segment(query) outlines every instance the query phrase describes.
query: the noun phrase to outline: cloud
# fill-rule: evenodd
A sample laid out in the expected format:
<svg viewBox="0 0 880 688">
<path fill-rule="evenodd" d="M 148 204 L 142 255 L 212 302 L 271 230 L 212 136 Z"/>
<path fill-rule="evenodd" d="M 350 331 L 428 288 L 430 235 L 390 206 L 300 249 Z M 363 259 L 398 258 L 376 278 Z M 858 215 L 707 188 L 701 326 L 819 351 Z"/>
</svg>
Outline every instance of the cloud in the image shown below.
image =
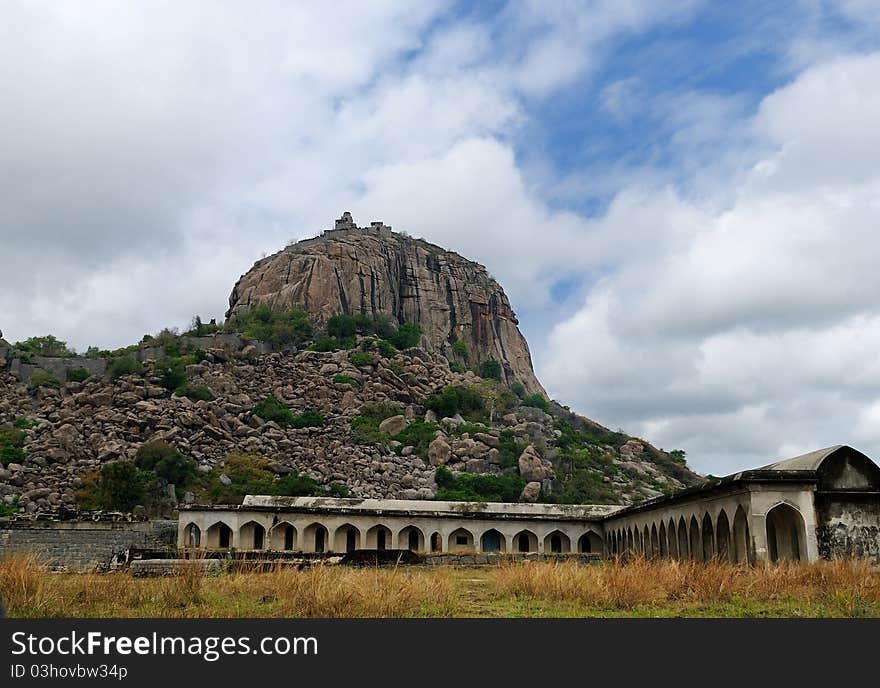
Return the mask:
<svg viewBox="0 0 880 688">
<path fill-rule="evenodd" d="M 874 258 L 880 251 L 880 173 L 877 169 L 876 95 L 880 81 L 880 54 L 842 57 L 814 67 L 764 99 L 748 126 L 762 155 L 729 191 L 689 198 L 676 191 L 622 191 L 593 228 L 614 267 L 591 289 L 581 310 L 554 329 L 538 364 L 549 390 L 606 421 L 625 424 L 667 447 L 685 446 L 699 470 L 734 470 L 796 449 L 863 441 L 868 452 L 880 450 L 871 426 L 874 400 L 880 398 L 880 368 L 874 352 L 880 343 L 880 287 Z M 653 235 L 642 232 L 646 216 L 653 218 Z"/>
</svg>

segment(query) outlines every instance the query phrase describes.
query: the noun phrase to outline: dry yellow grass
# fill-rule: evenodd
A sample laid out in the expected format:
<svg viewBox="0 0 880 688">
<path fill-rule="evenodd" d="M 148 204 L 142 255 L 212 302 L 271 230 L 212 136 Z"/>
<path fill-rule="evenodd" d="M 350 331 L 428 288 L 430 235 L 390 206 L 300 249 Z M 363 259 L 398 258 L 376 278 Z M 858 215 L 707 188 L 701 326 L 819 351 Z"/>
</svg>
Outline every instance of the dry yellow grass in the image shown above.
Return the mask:
<svg viewBox="0 0 880 688">
<path fill-rule="evenodd" d="M 586 567 L 575 562 L 530 562 L 509 564 L 489 570 L 487 575 L 491 586 L 501 595 L 520 595 L 561 600 L 575 600 L 592 605 L 625 608 L 647 604 L 663 604 L 675 601 L 693 602 L 730 600 L 735 597 L 765 600 L 782 597 L 809 600 L 830 596 L 873 604 L 880 603 L 880 572 L 865 562 L 848 560 L 821 561 L 811 564 L 787 563 L 763 567 L 738 566 L 717 562 L 703 563 L 688 561 L 634 559 L 626 563 L 614 562 Z"/>
<path fill-rule="evenodd" d="M 264 573 L 238 571 L 205 577 L 197 565 L 163 578 L 134 578 L 127 572 L 104 574 L 55 574 L 47 572 L 38 556 L 25 554 L 0 557 L 0 586 L 11 617 L 266 617 L 321 618 L 345 617 L 564 616 L 650 615 L 671 616 L 875 616 L 880 615 L 880 572 L 865 563 L 847 560 L 750 568 L 725 564 L 636 559 L 625 563 L 616 561 L 587 565 L 571 561 L 529 561 L 479 569 L 360 568 L 316 565 L 306 570 L 279 567 Z"/>
<path fill-rule="evenodd" d="M 305 618 L 328 617 L 388 617 L 434 615 L 450 615 L 454 610 L 455 592 L 451 577 L 440 571 L 426 571 L 403 568 L 375 568 L 355 569 L 337 566 L 316 566 L 303 570 L 278 567 L 267 573 L 234 572 L 215 576 L 203 576 L 197 566 L 185 568 L 177 575 L 155 578 L 135 578 L 126 572 L 102 574 L 55 574 L 47 572 L 39 559 L 32 555 L 10 555 L 0 559 L 0 588 L 6 600 L 10 616 L 44 617 L 103 617 L 108 616 L 205 617 L 274 616 Z"/>
</svg>

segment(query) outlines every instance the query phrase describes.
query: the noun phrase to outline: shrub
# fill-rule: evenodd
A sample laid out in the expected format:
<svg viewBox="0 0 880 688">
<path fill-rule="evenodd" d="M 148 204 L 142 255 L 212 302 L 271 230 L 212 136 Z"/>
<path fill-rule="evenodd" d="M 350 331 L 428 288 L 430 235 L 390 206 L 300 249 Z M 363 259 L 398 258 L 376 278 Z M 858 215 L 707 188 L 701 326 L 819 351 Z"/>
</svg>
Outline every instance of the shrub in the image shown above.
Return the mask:
<svg viewBox="0 0 880 688">
<path fill-rule="evenodd" d="M 499 452 L 501 456 L 501 466 L 505 468 L 518 466 L 518 460 L 527 445 L 523 442 L 517 440 L 512 430 L 509 429 L 501 431 L 499 439 Z"/>
<path fill-rule="evenodd" d="M 423 457 L 427 456 L 427 451 L 430 444 L 433 440 L 439 427 L 437 423 L 431 423 L 420 420 L 414 420 L 406 426 L 406 428 L 394 438 L 405 446 L 413 446 L 418 454 Z"/>
<path fill-rule="evenodd" d="M 272 421 L 283 427 L 289 426 L 292 422 L 293 418 L 293 414 L 289 408 L 273 396 L 269 396 L 262 401 L 256 404 L 252 410 L 254 414 L 267 421 Z"/>
<path fill-rule="evenodd" d="M 375 359 L 371 354 L 363 352 L 357 352 L 349 355 L 349 362 L 356 367 L 360 367 L 375 364 Z"/>
<path fill-rule="evenodd" d="M 340 339 L 333 337 L 321 337 L 315 341 L 312 345 L 308 347 L 310 350 L 322 352 L 329 352 L 343 349 L 346 350 L 355 348 L 356 344 L 354 337 Z"/>
<path fill-rule="evenodd" d="M 289 425 L 294 428 L 321 427 L 324 425 L 325 419 L 320 413 L 312 410 L 307 410 L 301 414 L 293 416 Z"/>
<path fill-rule="evenodd" d="M 25 453 L 23 448 L 26 435 L 22 430 L 9 425 L 4 425 L 0 427 L 0 464 L 5 466 L 11 463 L 24 463 L 25 459 Z"/>
<path fill-rule="evenodd" d="M 550 414 L 551 408 L 549 402 L 539 393 L 534 393 L 523 398 L 521 402 L 523 406 L 539 408 L 546 413 Z"/>
<path fill-rule="evenodd" d="M 388 337 L 389 341 L 398 349 L 404 349 L 417 346 L 421 338 L 421 329 L 417 324 L 405 323 L 399 327 L 397 331 Z"/>
<path fill-rule="evenodd" d="M 32 374 L 29 384 L 31 389 L 35 389 L 43 387 L 48 387 L 57 388 L 61 386 L 61 382 L 59 378 L 53 374 L 46 371 L 38 370 Z"/>
<path fill-rule="evenodd" d="M 479 392 L 472 388 L 460 386 L 447 386 L 438 394 L 433 394 L 426 399 L 425 406 L 436 413 L 441 417 L 452 417 L 458 413 L 464 417 L 472 419 L 481 417 L 484 407 L 483 400 Z"/>
<path fill-rule="evenodd" d="M 150 471 L 142 471 L 131 461 L 115 461 L 105 464 L 99 471 L 86 478 L 83 487 L 76 496 L 78 502 L 84 509 L 110 509 L 124 511 L 129 511 L 135 506 L 144 503 L 148 491 L 154 487 L 155 475 Z"/>
<path fill-rule="evenodd" d="M 72 382 L 81 383 L 90 377 L 90 373 L 87 369 L 80 367 L 76 368 L 68 368 L 66 372 L 67 381 Z"/>
<path fill-rule="evenodd" d="M 376 341 L 376 345 L 380 353 L 384 357 L 393 357 L 397 352 L 397 348 L 392 344 L 386 340 L 380 340 L 382 339 Z"/>
<path fill-rule="evenodd" d="M 135 457 L 135 466 L 142 471 L 151 471 L 169 482 L 179 486 L 187 483 L 196 473 L 196 462 L 184 456 L 171 444 L 161 440 L 144 443 L 137 451 Z"/>
<path fill-rule="evenodd" d="M 348 375 L 344 374 L 338 374 L 333 377 L 332 381 L 336 384 L 350 384 L 354 385 L 356 383 L 355 379 Z"/>
<path fill-rule="evenodd" d="M 186 380 L 185 366 L 183 359 L 177 357 L 173 358 L 164 358 L 155 363 L 154 371 L 160 378 L 160 384 L 169 391 L 179 388 Z"/>
<path fill-rule="evenodd" d="M 468 348 L 466 342 L 463 340 L 457 340 L 452 344 L 452 349 L 454 353 L 462 357 L 466 357 L 468 353 Z"/>
<path fill-rule="evenodd" d="M 435 499 L 450 501 L 509 502 L 517 502 L 526 482 L 518 475 L 514 473 L 506 473 L 499 475 L 488 475 L 461 473 L 455 474 L 444 466 L 438 466 L 435 475 L 435 481 L 438 487 Z"/>
<path fill-rule="evenodd" d="M 209 335 L 217 332 L 222 329 L 222 327 L 213 322 L 207 324 L 203 323 L 200 316 L 196 314 L 191 323 L 190 328 L 187 332 L 183 333 L 188 336 L 193 336 L 200 337 Z"/>
<path fill-rule="evenodd" d="M 331 317 L 328 321 L 326 329 L 328 336 L 340 339 L 354 337 L 357 331 L 357 324 L 355 318 L 349 315 L 339 314 Z"/>
<path fill-rule="evenodd" d="M 5 466 L 11 463 L 17 463 L 22 464 L 25 460 L 25 451 L 20 447 L 9 444 L 0 444 L 0 464 Z"/>
<path fill-rule="evenodd" d="M 349 495 L 345 485 L 334 484 L 327 487 L 322 486 L 309 476 L 294 471 L 280 478 L 269 470 L 267 460 L 256 454 L 233 454 L 226 457 L 222 467 L 215 467 L 210 474 L 201 476 L 198 481 L 202 484 L 195 488 L 199 497 L 212 503 L 240 503 L 242 498 L 248 494 L 280 495 L 291 496 L 330 496 L 343 497 Z M 230 485 L 224 485 L 220 480 L 220 476 L 225 474 L 229 479 Z"/>
<path fill-rule="evenodd" d="M 450 371 L 458 373 L 465 373 L 467 369 L 465 366 L 460 363 L 454 362 L 449 363 Z"/>
<path fill-rule="evenodd" d="M 58 339 L 52 335 L 44 335 L 46 336 L 31 337 L 21 342 L 17 342 L 13 347 L 19 350 L 34 355 L 52 357 L 67 357 L 74 356 L 75 352 L 67 348 L 67 343 Z"/>
<path fill-rule="evenodd" d="M 213 401 L 214 397 L 209 388 L 203 384 L 193 385 L 187 381 L 174 391 L 174 395 L 186 397 L 194 401 Z"/>
<path fill-rule="evenodd" d="M 513 394 L 520 399 L 523 399 L 526 395 L 526 390 L 523 384 L 519 381 L 515 381 L 510 384 L 510 389 Z"/>
<path fill-rule="evenodd" d="M 482 362 L 480 366 L 480 377 L 487 379 L 494 379 L 500 381 L 502 378 L 502 369 L 500 363 L 494 359 L 490 359 Z"/>
<path fill-rule="evenodd" d="M 130 356 L 122 356 L 112 360 L 109 367 L 109 374 L 112 379 L 117 379 L 123 376 L 134 374 L 141 374 L 143 371 L 143 365 Z"/>
<path fill-rule="evenodd" d="M 249 311 L 235 318 L 230 326 L 245 336 L 254 339 L 270 343 L 277 346 L 298 345 L 311 337 L 313 333 L 313 329 L 306 312 L 300 309 L 295 309 L 280 313 L 273 313 L 270 307 L 266 304 L 260 304 Z"/>
</svg>

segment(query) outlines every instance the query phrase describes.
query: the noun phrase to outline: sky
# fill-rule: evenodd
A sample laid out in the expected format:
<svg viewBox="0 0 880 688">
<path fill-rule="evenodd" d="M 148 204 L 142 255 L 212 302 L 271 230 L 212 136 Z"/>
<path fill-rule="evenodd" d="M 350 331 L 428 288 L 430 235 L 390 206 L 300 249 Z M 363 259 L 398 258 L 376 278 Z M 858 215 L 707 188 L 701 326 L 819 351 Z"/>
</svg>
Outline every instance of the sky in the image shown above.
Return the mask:
<svg viewBox="0 0 880 688">
<path fill-rule="evenodd" d="M 222 318 L 233 283 L 258 259 L 330 226 L 347 209 L 361 226 L 376 219 L 483 263 L 506 289 L 531 348 L 537 374 L 552 397 L 590 418 L 668 449 L 684 449 L 694 469 L 719 476 L 834 444 L 849 444 L 880 458 L 880 2 L 876 0 L 707 1 L 599 0 L 539 2 L 165 2 L 0 0 L 0 331 L 11 342 L 50 332 L 78 349 L 123 347 L 165 327 L 185 327 L 194 316 Z"/>
</svg>

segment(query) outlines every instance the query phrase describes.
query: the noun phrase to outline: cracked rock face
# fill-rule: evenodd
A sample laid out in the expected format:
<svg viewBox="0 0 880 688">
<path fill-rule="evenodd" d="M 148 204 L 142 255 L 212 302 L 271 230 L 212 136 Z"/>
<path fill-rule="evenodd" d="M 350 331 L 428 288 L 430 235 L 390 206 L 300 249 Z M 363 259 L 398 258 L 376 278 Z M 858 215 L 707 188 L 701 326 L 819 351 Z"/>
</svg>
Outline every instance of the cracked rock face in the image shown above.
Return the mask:
<svg viewBox="0 0 880 688">
<path fill-rule="evenodd" d="M 509 384 L 518 379 L 529 392 L 545 393 L 533 370 L 530 353 L 508 299 L 500 285 L 491 277 L 483 266 L 424 241 L 373 228 L 358 229 L 350 222 L 342 229 L 325 232 L 321 237 L 302 241 L 256 263 L 251 270 L 241 277 L 231 293 L 227 317 L 244 312 L 259 304 L 267 304 L 277 312 L 299 307 L 307 311 L 318 328 L 324 326 L 329 318 L 340 313 L 388 316 L 399 323 L 416 323 L 422 328 L 421 347 L 444 355 L 450 360 L 471 366 L 493 358 L 502 365 L 502 379 Z M 465 343 L 467 354 L 454 351 L 453 344 L 459 340 Z"/>
</svg>

